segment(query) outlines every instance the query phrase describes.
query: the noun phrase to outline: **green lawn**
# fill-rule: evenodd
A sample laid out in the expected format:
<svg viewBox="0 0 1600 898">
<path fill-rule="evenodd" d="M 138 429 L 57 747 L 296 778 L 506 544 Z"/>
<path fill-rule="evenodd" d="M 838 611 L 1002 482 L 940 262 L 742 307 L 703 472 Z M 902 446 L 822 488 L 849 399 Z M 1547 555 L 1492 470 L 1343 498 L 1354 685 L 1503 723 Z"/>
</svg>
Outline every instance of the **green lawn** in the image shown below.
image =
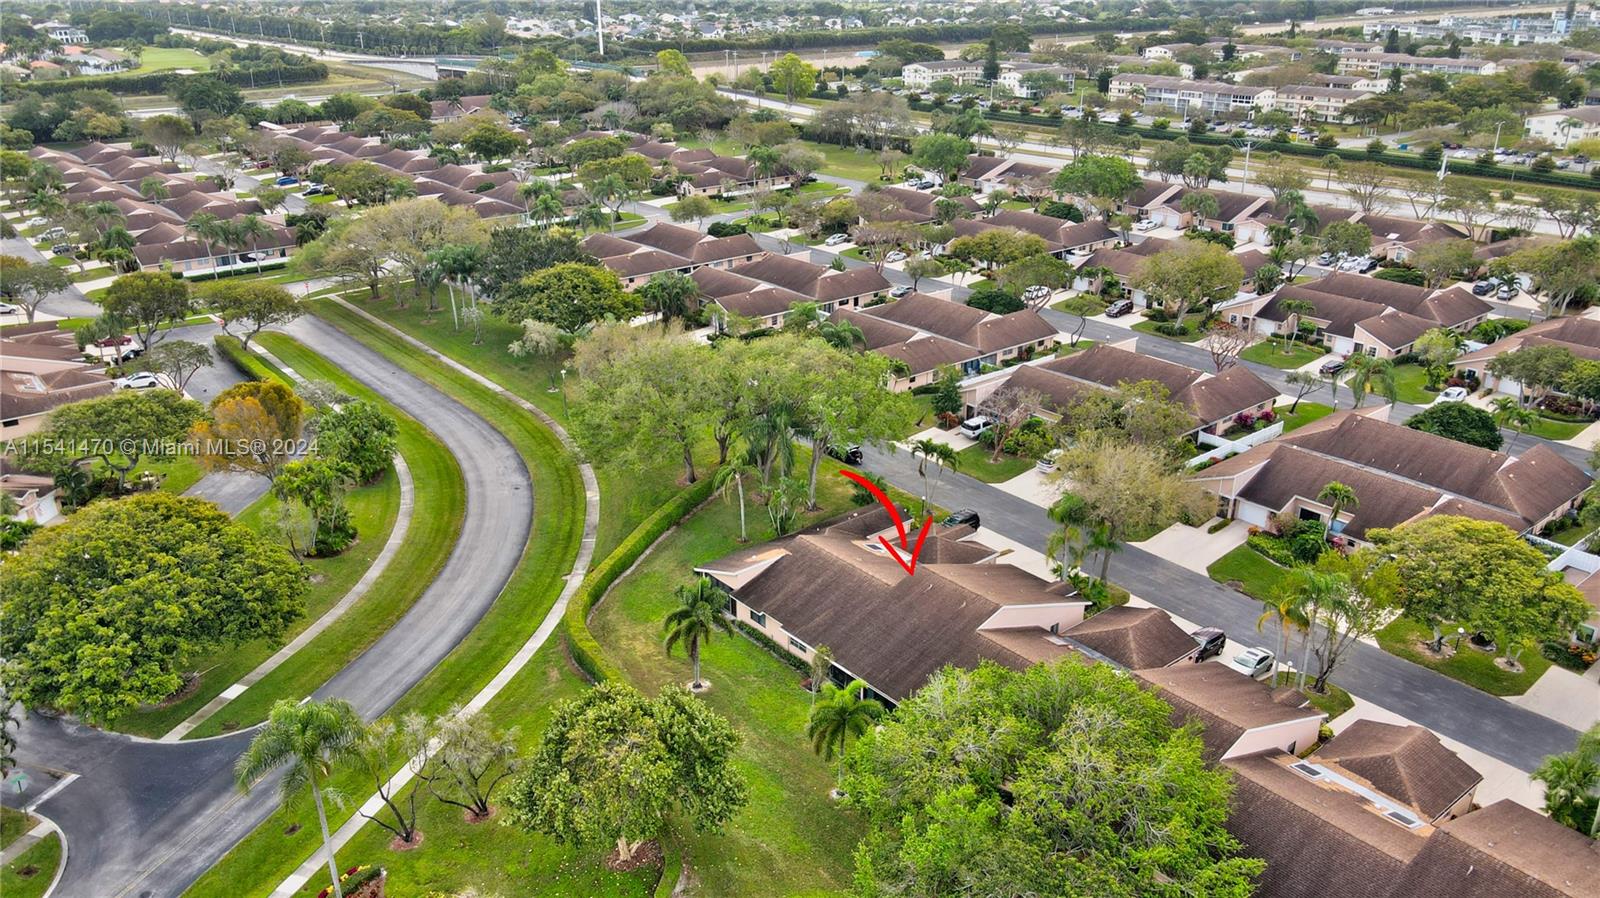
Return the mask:
<svg viewBox="0 0 1600 898">
<path fill-rule="evenodd" d="M 1185 336 L 1170 336 L 1156 331 L 1156 322 L 1145 320 L 1132 325 L 1132 330 L 1164 339 L 1187 343 L 1194 343 L 1203 339 L 1206 335 L 1203 330 L 1194 329 L 1192 324 L 1188 325 L 1192 330 Z"/>
<path fill-rule="evenodd" d="M 181 68 L 193 69 L 197 71 L 208 71 L 212 68 L 210 59 L 194 50 L 186 48 L 170 48 L 146 47 L 141 54 L 139 67 L 131 71 L 135 74 Z"/>
<path fill-rule="evenodd" d="M 1560 421 L 1540 415 L 1535 420 L 1528 433 L 1541 438 L 1551 440 L 1565 440 L 1575 437 L 1590 425 L 1584 423 Z"/>
<path fill-rule="evenodd" d="M 1034 467 L 1035 459 L 1009 455 L 1002 455 L 1000 462 L 991 462 L 992 449 L 981 444 L 977 444 L 958 451 L 959 467 L 955 470 L 986 483 L 997 483 L 1007 481 Z"/>
<path fill-rule="evenodd" d="M 812 752 L 803 732 L 810 698 L 800 687 L 801 674 L 745 637 L 718 635 L 702 651 L 704 674 L 714 685 L 704 700 L 732 722 L 744 739 L 736 760 L 750 787 L 750 804 L 730 822 L 724 833 L 684 837 L 685 861 L 702 883 L 696 895 L 841 895 L 850 887 L 850 854 L 861 833 L 859 823 L 826 798 L 834 775 Z M 673 588 L 691 581 L 693 567 L 737 549 L 738 508 L 717 501 L 707 505 L 666 537 L 596 608 L 591 623 L 596 639 L 631 682 L 648 692 L 689 679 L 689 666 L 681 651 L 670 657 L 661 649 L 660 621 L 673 604 Z M 836 476 L 819 481 L 819 511 L 807 516 L 807 524 L 850 508 L 848 484 Z M 772 532 L 758 506 L 748 509 L 752 541 L 769 539 Z"/>
<path fill-rule="evenodd" d="M 1091 316 L 1103 313 L 1108 304 L 1100 297 L 1086 293 L 1081 293 L 1053 304 L 1052 309 L 1064 313 L 1083 316 Z"/>
<path fill-rule="evenodd" d="M 1404 364 L 1393 367 L 1398 401 L 1416 405 L 1428 405 L 1437 398 L 1439 392 L 1426 390 L 1426 371 L 1418 364 Z"/>
<path fill-rule="evenodd" d="M 41 898 L 53 881 L 56 868 L 61 863 L 61 840 L 59 834 L 51 833 L 0 870 L 0 893 L 7 898 Z"/>
<path fill-rule="evenodd" d="M 1527 691 L 1552 663 L 1535 649 L 1523 652 L 1519 659 L 1525 669 L 1520 673 L 1512 673 L 1497 665 L 1493 654 L 1472 648 L 1465 639 L 1452 656 L 1441 661 L 1434 658 L 1420 643 L 1430 642 L 1433 636 L 1427 627 L 1404 618 L 1400 618 L 1375 634 L 1380 646 L 1390 653 L 1437 671 L 1488 693 L 1501 696 L 1521 695 Z M 1456 625 L 1447 625 L 1441 628 L 1447 634 L 1446 645 L 1454 644 Z"/>
<path fill-rule="evenodd" d="M 1060 343 L 1057 348 L 1055 354 L 1056 357 L 1063 357 L 1075 354 L 1083 351 L 1095 345 L 1096 341 L 1087 339 L 1079 339 L 1076 344 L 1069 344 L 1065 342 Z"/>
<path fill-rule="evenodd" d="M 22 836 L 36 824 L 35 820 L 21 810 L 5 807 L 0 807 L 0 848 L 4 848 Z"/>
<path fill-rule="evenodd" d="M 1281 341 L 1267 340 L 1252 345 L 1239 354 L 1241 359 L 1286 370 L 1299 368 L 1327 353 L 1323 347 L 1301 343 L 1295 343 L 1286 354 L 1283 350 Z"/>
<path fill-rule="evenodd" d="M 1295 406 L 1287 405 L 1275 407 L 1274 412 L 1277 418 L 1283 421 L 1285 425 L 1284 433 L 1288 433 L 1300 427 L 1327 416 L 1334 411 L 1333 407 L 1323 404 L 1305 401 L 1301 401 Z M 1296 408 L 1293 414 L 1288 410 L 1292 407 Z"/>
<path fill-rule="evenodd" d="M 382 354 L 396 365 L 453 396 L 505 434 L 522 455 L 539 501 L 535 503 L 532 532 L 522 560 L 502 594 L 463 642 L 389 711 L 396 716 L 411 712 L 438 714 L 480 690 L 518 650 L 553 603 L 572 564 L 581 537 L 583 488 L 572 458 L 551 433 L 518 406 L 441 363 L 397 344 L 390 334 L 326 300 L 309 303 L 309 309 Z M 268 892 L 316 849 L 319 841 L 315 813 L 307 801 L 277 812 L 240 843 L 184 894 L 225 898 Z M 372 790 L 371 782 L 348 772 L 335 777 L 333 785 L 351 795 L 367 796 Z M 353 815 L 356 807 L 329 808 L 329 826 L 336 827 Z M 520 854 L 504 873 L 527 872 Z M 460 847 L 445 836 L 438 842 L 445 848 Z M 555 869 L 538 873 L 554 879 Z M 521 673 L 527 676 L 538 665 L 531 665 Z M 556 890 L 550 894 L 575 894 Z"/>
<path fill-rule="evenodd" d="M 820 173 L 853 180 L 876 182 L 881 174 L 881 169 L 877 162 L 876 153 L 863 149 L 851 148 L 805 140 L 796 141 L 822 155 L 826 161 Z M 691 138 L 678 139 L 677 145 L 686 148 L 696 148 L 709 147 L 719 154 L 736 156 L 743 155 L 744 150 L 732 141 L 720 136 L 710 141 Z"/>
<path fill-rule="evenodd" d="M 930 393 L 911 396 L 914 411 L 904 424 L 897 435 L 897 439 L 905 439 L 916 433 L 936 425 L 937 418 L 932 408 L 933 397 Z"/>
<path fill-rule="evenodd" d="M 1310 680 L 1303 693 L 1312 706 L 1326 713 L 1330 721 L 1352 708 L 1354 704 L 1354 700 L 1349 693 L 1331 682 L 1327 683 L 1327 692 L 1321 695 L 1310 688 Z M 1278 686 L 1293 685 L 1298 675 L 1291 671 L 1280 671 L 1276 676 L 1275 681 Z M 1297 644 L 1291 641 L 1291 649 Z"/>
<path fill-rule="evenodd" d="M 1270 596 L 1273 587 L 1284 574 L 1286 570 L 1246 545 L 1240 545 L 1211 564 L 1207 569 L 1208 576 L 1220 583 L 1238 582 L 1241 591 L 1254 598 L 1265 600 Z"/>
<path fill-rule="evenodd" d="M 726 200 L 713 197 L 706 197 L 712 204 L 713 214 L 719 214 L 746 210 L 752 208 L 752 203 L 747 200 Z M 679 207 L 681 202 L 665 204 L 662 208 L 670 214 Z"/>
</svg>

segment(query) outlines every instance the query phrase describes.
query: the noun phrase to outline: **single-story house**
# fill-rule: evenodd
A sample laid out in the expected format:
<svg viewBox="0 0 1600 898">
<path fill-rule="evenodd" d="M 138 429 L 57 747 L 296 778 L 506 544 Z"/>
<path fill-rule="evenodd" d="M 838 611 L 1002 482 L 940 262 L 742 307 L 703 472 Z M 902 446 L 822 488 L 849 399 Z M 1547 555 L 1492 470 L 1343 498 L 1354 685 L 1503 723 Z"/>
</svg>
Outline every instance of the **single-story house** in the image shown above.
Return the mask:
<svg viewBox="0 0 1600 898">
<path fill-rule="evenodd" d="M 1478 378 L 1483 386 L 1506 395 L 1517 396 L 1522 392 L 1521 385 L 1512 379 L 1496 377 L 1488 369 L 1489 363 L 1496 357 L 1525 347 L 1554 346 L 1565 348 L 1578 358 L 1593 361 L 1600 361 L 1600 321 L 1579 317 L 1561 317 L 1537 323 L 1481 348 L 1467 352 L 1454 362 L 1456 369 L 1470 377 Z"/>
<path fill-rule="evenodd" d="M 1227 315 L 1230 323 L 1263 336 L 1283 335 L 1302 320 L 1316 326 L 1313 340 L 1344 356 L 1361 353 L 1388 359 L 1409 351 L 1417 338 L 1430 329 L 1442 327 L 1464 333 L 1488 318 L 1492 306 L 1462 287 L 1434 290 L 1347 273 L 1335 273 L 1314 281 L 1286 286 L 1271 294 L 1245 297 L 1219 305 L 1218 312 Z M 1286 309 L 1284 304 L 1291 300 L 1308 302 L 1313 309 L 1300 314 Z"/>
</svg>

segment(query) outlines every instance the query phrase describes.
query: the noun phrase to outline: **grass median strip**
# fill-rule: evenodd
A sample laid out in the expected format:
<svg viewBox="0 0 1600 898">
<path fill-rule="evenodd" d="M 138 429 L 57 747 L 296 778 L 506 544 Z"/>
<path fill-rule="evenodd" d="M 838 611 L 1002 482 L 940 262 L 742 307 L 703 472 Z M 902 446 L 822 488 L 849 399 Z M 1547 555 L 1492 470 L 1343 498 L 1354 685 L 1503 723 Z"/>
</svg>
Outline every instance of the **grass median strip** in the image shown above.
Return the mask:
<svg viewBox="0 0 1600 898">
<path fill-rule="evenodd" d="M 308 695 L 383 634 L 413 604 L 450 555 L 465 507 L 465 489 L 457 464 L 446 448 L 421 424 L 383 403 L 399 423 L 399 445 L 414 478 L 416 511 L 406 537 L 406 551 L 397 554 L 366 596 L 306 647 L 191 732 L 189 739 L 215 735 L 261 721 L 276 699 Z M 348 394 L 382 403 L 382 399 L 323 358 L 282 334 L 263 334 L 262 345 L 308 380 L 330 382 Z M 327 598 L 330 605 L 366 571 L 364 565 L 345 573 L 346 586 Z M 249 509 L 246 514 L 271 515 L 270 507 Z M 371 553 L 381 550 L 384 537 L 374 536 Z"/>
<path fill-rule="evenodd" d="M 442 363 L 403 346 L 380 327 L 326 299 L 308 303 L 310 310 L 410 373 L 435 386 L 487 420 L 513 443 L 529 470 L 535 503 L 531 534 L 523 558 L 500 597 L 464 641 L 389 711 L 396 715 L 414 711 L 438 715 L 479 691 L 524 643 L 553 604 L 576 555 L 583 527 L 584 492 L 575 461 L 551 431 L 515 403 Z M 223 858 L 184 894 L 219 898 L 268 893 L 317 848 L 320 839 L 313 809 L 301 802 L 274 815 Z M 347 772 L 335 777 L 334 785 L 352 796 L 371 794 L 371 780 Z M 354 814 L 356 807 L 329 808 L 329 828 L 337 827 Z M 319 377 L 273 346 L 272 351 L 307 377 Z M 386 857 L 364 857 L 359 862 L 387 861 Z M 354 864 L 356 856 L 348 851 L 341 856 Z M 541 665 L 533 664 L 521 674 L 525 677 Z M 424 474 L 414 470 L 420 490 Z"/>
</svg>

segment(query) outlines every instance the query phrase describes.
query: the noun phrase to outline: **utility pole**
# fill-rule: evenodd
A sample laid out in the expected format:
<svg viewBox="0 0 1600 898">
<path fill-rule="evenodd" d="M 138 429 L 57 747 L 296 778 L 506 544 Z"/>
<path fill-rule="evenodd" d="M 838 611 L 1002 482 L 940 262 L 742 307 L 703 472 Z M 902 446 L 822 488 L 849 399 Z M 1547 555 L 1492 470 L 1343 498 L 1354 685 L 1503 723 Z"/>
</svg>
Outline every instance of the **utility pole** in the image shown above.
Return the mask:
<svg viewBox="0 0 1600 898">
<path fill-rule="evenodd" d="M 595 0 L 595 12 L 598 54 L 603 61 L 605 53 L 603 30 L 603 15 L 601 7 L 601 0 Z"/>
</svg>

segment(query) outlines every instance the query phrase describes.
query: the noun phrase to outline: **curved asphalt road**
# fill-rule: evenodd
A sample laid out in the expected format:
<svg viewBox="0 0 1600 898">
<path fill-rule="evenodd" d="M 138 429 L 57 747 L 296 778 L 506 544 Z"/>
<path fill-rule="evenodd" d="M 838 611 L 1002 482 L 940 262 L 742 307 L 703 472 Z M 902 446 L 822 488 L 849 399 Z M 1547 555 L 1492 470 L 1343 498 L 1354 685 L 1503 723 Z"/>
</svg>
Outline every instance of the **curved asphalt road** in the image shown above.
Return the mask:
<svg viewBox="0 0 1600 898">
<path fill-rule="evenodd" d="M 54 898 L 163 898 L 179 894 L 278 807 L 274 782 L 261 783 L 248 797 L 235 790 L 230 768 L 251 737 L 249 731 L 212 740 L 162 744 L 94 730 L 65 721 L 30 717 L 21 733 L 19 759 L 29 767 L 62 770 L 81 776 L 37 808 L 66 832 L 70 857 Z M 521 557 L 530 532 L 533 503 L 530 478 L 515 449 L 496 429 L 461 405 L 320 320 L 307 316 L 288 327 L 289 332 L 432 430 L 459 461 L 465 481 L 468 501 L 460 537 L 445 567 L 405 616 L 369 649 L 317 691 L 316 697 L 345 697 L 368 719 L 380 716 L 454 648 L 495 601 Z"/>
</svg>

